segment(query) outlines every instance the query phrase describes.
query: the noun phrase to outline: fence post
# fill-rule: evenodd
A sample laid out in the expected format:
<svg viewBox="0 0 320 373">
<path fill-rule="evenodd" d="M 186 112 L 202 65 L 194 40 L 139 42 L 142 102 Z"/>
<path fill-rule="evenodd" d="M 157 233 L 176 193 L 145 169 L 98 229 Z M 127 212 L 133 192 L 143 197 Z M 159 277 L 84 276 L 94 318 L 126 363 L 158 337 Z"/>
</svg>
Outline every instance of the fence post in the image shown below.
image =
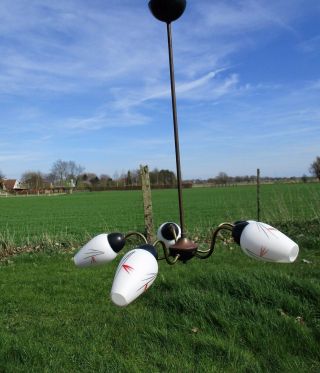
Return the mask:
<svg viewBox="0 0 320 373">
<path fill-rule="evenodd" d="M 148 242 L 151 243 L 155 240 L 154 231 L 153 212 L 152 207 L 152 203 L 151 190 L 149 172 L 147 164 L 146 166 L 140 165 L 140 170 L 142 185 L 143 198 L 144 212 L 144 217 L 146 234 Z"/>
<path fill-rule="evenodd" d="M 257 172 L 257 221 L 260 221 L 260 170 L 258 167 Z"/>
</svg>

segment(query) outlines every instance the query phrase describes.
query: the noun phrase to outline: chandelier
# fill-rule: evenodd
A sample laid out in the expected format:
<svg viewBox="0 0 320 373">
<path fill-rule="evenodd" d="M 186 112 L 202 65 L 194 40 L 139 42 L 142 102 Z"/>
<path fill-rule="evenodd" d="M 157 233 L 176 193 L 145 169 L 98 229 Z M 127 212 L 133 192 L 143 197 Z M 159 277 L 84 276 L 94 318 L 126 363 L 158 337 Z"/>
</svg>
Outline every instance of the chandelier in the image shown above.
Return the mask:
<svg viewBox="0 0 320 373">
<path fill-rule="evenodd" d="M 186 0 L 149 0 L 149 8 L 154 17 L 166 24 L 168 44 L 172 108 L 175 149 L 180 224 L 173 222 L 165 222 L 157 229 L 157 240 L 153 242 L 148 242 L 145 236 L 139 232 L 130 232 L 125 234 L 117 232 L 99 234 L 82 247 L 73 258 L 76 266 L 81 267 L 90 267 L 111 262 L 133 237 L 141 241 L 140 245 L 129 251 L 124 255 L 119 264 L 116 271 L 110 295 L 112 302 L 118 306 L 127 306 L 148 289 L 156 279 L 158 272 L 158 261 L 165 260 L 170 266 L 180 262 L 185 263 L 193 258 L 206 259 L 210 257 L 214 251 L 217 238 L 220 231 L 228 231 L 245 254 L 258 260 L 281 263 L 291 263 L 295 261 L 299 252 L 299 246 L 288 237 L 275 228 L 265 223 L 251 220 L 231 223 L 223 223 L 213 230 L 210 247 L 206 250 L 200 250 L 197 244 L 188 238 L 185 231 L 179 141 L 174 72 L 171 23 L 179 18 L 184 13 L 186 6 Z M 163 253 L 162 258 L 159 253 Z"/>
</svg>

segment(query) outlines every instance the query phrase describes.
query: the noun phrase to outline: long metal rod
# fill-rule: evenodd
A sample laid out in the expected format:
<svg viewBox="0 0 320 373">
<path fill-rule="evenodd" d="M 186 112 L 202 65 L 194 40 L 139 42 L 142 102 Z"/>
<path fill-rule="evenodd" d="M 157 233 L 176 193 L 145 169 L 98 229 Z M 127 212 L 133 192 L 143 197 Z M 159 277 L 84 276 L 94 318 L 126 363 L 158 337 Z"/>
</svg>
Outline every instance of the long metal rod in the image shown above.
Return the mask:
<svg viewBox="0 0 320 373">
<path fill-rule="evenodd" d="M 173 54 L 172 42 L 171 27 L 171 23 L 167 23 L 167 34 L 168 40 L 169 60 L 170 72 L 171 90 L 172 108 L 173 118 L 174 132 L 175 150 L 176 160 L 177 180 L 179 207 L 181 234 L 182 238 L 186 237 L 185 236 L 184 225 L 184 215 L 182 193 L 182 189 L 181 166 L 180 158 L 179 137 L 178 129 L 177 110 L 176 102 L 175 83 L 174 71 Z"/>
</svg>

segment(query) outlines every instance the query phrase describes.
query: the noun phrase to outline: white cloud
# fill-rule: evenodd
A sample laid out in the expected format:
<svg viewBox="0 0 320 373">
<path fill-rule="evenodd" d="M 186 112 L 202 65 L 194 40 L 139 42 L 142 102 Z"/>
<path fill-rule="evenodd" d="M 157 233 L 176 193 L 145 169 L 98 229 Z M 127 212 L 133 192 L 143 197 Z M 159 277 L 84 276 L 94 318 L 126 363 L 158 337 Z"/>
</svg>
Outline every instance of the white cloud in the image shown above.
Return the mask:
<svg viewBox="0 0 320 373">
<path fill-rule="evenodd" d="M 307 88 L 309 90 L 319 90 L 320 88 L 320 79 L 319 79 L 315 81 L 310 83 L 309 84 Z"/>
<path fill-rule="evenodd" d="M 287 0 L 274 1 L 246 0 L 231 2 L 218 1 L 207 3 L 197 3 L 196 7 L 206 27 L 210 28 L 219 34 L 230 35 L 230 34 L 261 30 L 267 27 L 274 26 L 284 29 L 290 32 L 295 32 L 289 23 L 299 15 L 298 11 L 302 4 L 302 0 L 292 0 L 289 7 Z"/>
<path fill-rule="evenodd" d="M 1 12 L 4 16 L 2 20 L 2 37 L 0 70 L 2 79 L 0 86 L 0 93 L 29 94 L 30 90 L 47 91 L 73 92 L 120 79 L 127 79 L 139 72 L 152 70 L 166 56 L 164 51 L 156 48 L 151 55 L 150 50 L 152 46 L 149 36 L 155 31 L 151 28 L 146 38 L 145 31 L 151 23 L 151 18 L 141 16 L 141 11 L 138 7 L 136 12 L 120 7 L 109 8 L 107 3 L 103 12 L 94 6 L 88 7 L 86 3 L 70 1 L 57 3 L 32 1 L 27 8 L 23 2 L 11 2 L 5 1 L 1 7 Z"/>
<path fill-rule="evenodd" d="M 128 111 L 124 111 L 120 113 L 105 112 L 101 112 L 90 117 L 80 118 L 82 117 L 74 118 L 69 118 L 61 123 L 60 123 L 59 127 L 69 130 L 87 131 L 98 130 L 105 128 L 117 128 L 124 127 L 141 126 L 145 125 L 149 122 L 149 118 L 145 115 Z"/>
<path fill-rule="evenodd" d="M 33 161 L 40 158 L 40 154 L 38 153 L 19 151 L 15 151 L 17 152 L 0 152 L 0 160 L 1 162 L 10 161 L 21 161 L 19 162 Z"/>
<path fill-rule="evenodd" d="M 184 99 L 193 101 L 202 100 L 212 100 L 227 94 L 230 93 L 237 84 L 239 80 L 237 74 L 232 74 L 224 78 L 216 79 L 218 75 L 226 70 L 226 68 L 223 68 L 207 73 L 199 78 L 176 83 L 176 92 L 180 99 Z M 140 106 L 145 104 L 149 101 L 161 99 L 169 99 L 171 95 L 171 91 L 169 85 L 169 79 L 166 83 L 162 82 L 160 83 L 156 81 L 150 82 L 145 86 L 144 90 L 118 90 L 114 92 L 114 108 L 121 109 Z"/>
<path fill-rule="evenodd" d="M 317 35 L 313 37 L 303 41 L 298 44 L 298 49 L 306 53 L 312 53 L 318 51 L 320 46 L 320 34 Z"/>
<path fill-rule="evenodd" d="M 126 86 L 139 81 L 143 90 L 146 80 L 161 77 L 163 70 L 167 71 L 167 54 L 165 42 L 165 29 L 162 24 L 154 22 L 146 7 L 125 7 L 121 4 L 111 7 L 110 2 L 93 4 L 89 7 L 87 3 L 82 1 L 61 1 L 56 3 L 34 0 L 27 4 L 23 1 L 14 1 L 4 0 L 0 8 L 2 19 L 0 29 L 4 42 L 0 47 L 2 58 L 0 62 L 0 94 L 29 95 L 31 90 L 37 94 L 77 92 L 108 84 L 113 88 L 122 84 Z M 253 1 L 239 2 L 233 5 L 220 2 L 212 4 L 207 2 L 192 4 L 202 16 L 193 20 L 192 38 L 189 23 L 178 25 L 175 31 L 176 40 L 175 47 L 177 66 L 177 79 L 182 74 L 195 82 L 198 76 L 202 76 L 220 68 L 224 63 L 225 58 L 246 45 L 246 41 L 226 41 L 223 35 L 225 29 L 230 32 L 253 31 L 257 28 L 262 29 L 280 21 L 276 20 L 285 17 L 284 24 L 291 17 L 285 13 L 280 5 L 275 6 L 275 2 L 262 6 L 260 2 Z M 211 48 L 205 43 L 206 35 L 210 38 L 214 36 Z M 193 83 L 185 82 L 180 89 L 189 89 L 187 85 Z"/>
</svg>

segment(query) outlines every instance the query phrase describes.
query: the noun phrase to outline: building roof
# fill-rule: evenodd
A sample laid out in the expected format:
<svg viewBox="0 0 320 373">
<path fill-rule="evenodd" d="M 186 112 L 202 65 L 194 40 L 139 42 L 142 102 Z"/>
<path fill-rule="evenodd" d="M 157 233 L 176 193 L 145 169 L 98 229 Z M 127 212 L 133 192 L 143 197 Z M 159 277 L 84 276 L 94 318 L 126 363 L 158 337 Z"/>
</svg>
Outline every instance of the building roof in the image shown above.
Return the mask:
<svg viewBox="0 0 320 373">
<path fill-rule="evenodd" d="M 3 180 L 2 181 L 3 189 L 8 190 L 13 190 L 16 182 L 16 179 L 5 179 Z"/>
<path fill-rule="evenodd" d="M 12 190 L 22 190 L 27 189 L 25 185 L 20 182 L 19 180 L 15 179 L 3 179 L 1 182 L 1 183 L 3 190 L 11 191 Z"/>
</svg>

